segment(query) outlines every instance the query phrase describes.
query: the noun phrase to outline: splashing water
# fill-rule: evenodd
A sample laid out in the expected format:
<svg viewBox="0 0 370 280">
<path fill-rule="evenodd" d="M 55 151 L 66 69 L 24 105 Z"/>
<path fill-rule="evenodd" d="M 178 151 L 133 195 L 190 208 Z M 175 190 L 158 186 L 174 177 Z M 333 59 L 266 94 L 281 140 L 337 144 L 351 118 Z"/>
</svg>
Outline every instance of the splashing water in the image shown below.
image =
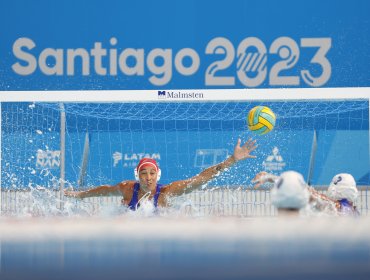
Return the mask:
<svg viewBox="0 0 370 280">
<path fill-rule="evenodd" d="M 168 201 L 169 207 L 161 207 L 155 208 L 149 196 L 145 196 L 139 201 L 140 205 L 135 211 L 131 211 L 121 203 L 122 197 L 104 197 L 86 198 L 82 200 L 61 195 L 59 191 L 48 188 L 37 186 L 29 186 L 28 191 L 13 191 L 3 192 L 2 203 L 2 215 L 6 216 L 21 217 L 52 217 L 56 216 L 65 217 L 115 217 L 119 216 L 136 217 L 148 217 L 159 216 L 179 218 L 192 218 L 215 217 L 221 216 L 226 217 L 232 216 L 237 217 L 276 216 L 276 210 L 271 204 L 268 191 L 257 191 L 252 189 L 234 188 L 206 188 L 179 196 L 170 197 Z M 306 209 L 302 209 L 301 216 L 312 216 L 316 217 L 321 216 L 325 217 L 338 215 L 337 210 L 330 205 L 322 209 L 322 206 L 313 203 Z M 321 208 L 320 211 L 314 208 Z"/>
<path fill-rule="evenodd" d="M 156 209 L 151 200 L 149 200 L 149 195 L 145 196 L 139 201 L 140 205 L 134 212 L 121 204 L 121 197 L 101 197 L 83 200 L 74 198 L 65 197 L 61 197 L 59 191 L 51 190 L 47 188 L 38 186 L 29 186 L 29 191 L 14 191 L 8 192 L 6 205 L 2 208 L 9 208 L 5 211 L 1 212 L 7 216 L 18 217 L 51 217 L 55 216 L 62 217 L 113 217 L 123 215 L 130 217 L 141 217 L 164 216 L 172 217 L 175 216 L 190 216 L 195 217 L 200 216 L 194 204 L 191 200 L 178 197 L 170 199 L 171 208 L 160 208 Z"/>
</svg>

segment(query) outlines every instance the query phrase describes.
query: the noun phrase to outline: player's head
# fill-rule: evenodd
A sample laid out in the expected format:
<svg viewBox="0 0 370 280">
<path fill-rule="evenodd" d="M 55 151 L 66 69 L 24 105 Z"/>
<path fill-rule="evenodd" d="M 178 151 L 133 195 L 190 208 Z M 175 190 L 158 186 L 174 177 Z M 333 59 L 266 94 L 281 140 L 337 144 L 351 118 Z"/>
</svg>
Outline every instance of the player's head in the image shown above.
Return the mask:
<svg viewBox="0 0 370 280">
<path fill-rule="evenodd" d="M 161 171 L 157 163 L 154 159 L 148 158 L 144 158 L 140 160 L 134 171 L 135 179 L 141 182 L 142 181 L 146 178 L 146 179 L 150 178 L 154 180 L 155 180 L 155 182 L 159 181 L 161 176 Z"/>
<path fill-rule="evenodd" d="M 356 182 L 352 175 L 347 173 L 342 173 L 335 175 L 332 180 L 328 189 L 327 195 L 331 198 L 335 200 L 347 199 L 348 200 L 352 202 L 356 201 L 356 200 L 358 196 L 358 191 L 356 186 Z"/>
<path fill-rule="evenodd" d="M 303 208 L 308 204 L 309 198 L 309 192 L 307 188 L 307 185 L 303 177 L 300 173 L 293 171 L 286 171 L 281 174 L 279 178 L 275 181 L 274 185 L 271 191 L 271 197 L 273 205 L 279 209 L 285 209 L 294 210 L 298 211 L 299 209 Z"/>
</svg>

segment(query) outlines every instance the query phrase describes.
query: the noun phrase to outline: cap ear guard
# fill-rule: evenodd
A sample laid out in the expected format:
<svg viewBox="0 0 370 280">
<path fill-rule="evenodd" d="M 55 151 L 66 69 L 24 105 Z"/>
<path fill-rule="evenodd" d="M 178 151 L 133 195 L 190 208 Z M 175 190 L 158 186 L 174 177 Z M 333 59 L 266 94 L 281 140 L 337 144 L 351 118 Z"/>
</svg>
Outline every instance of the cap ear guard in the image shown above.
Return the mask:
<svg viewBox="0 0 370 280">
<path fill-rule="evenodd" d="M 347 199 L 352 202 L 356 201 L 358 197 L 358 190 L 356 186 L 356 182 L 352 175 L 347 173 L 342 173 L 334 176 L 329 186 L 327 193 L 327 195 L 331 198 L 335 200 Z"/>
<path fill-rule="evenodd" d="M 135 167 L 134 172 L 135 180 L 139 181 L 139 175 L 137 170 Z M 161 177 L 161 169 L 158 168 L 157 175 L 157 181 L 159 181 Z"/>
<path fill-rule="evenodd" d="M 158 168 L 157 177 L 157 181 L 159 181 L 161 177 L 161 169 Z"/>
</svg>

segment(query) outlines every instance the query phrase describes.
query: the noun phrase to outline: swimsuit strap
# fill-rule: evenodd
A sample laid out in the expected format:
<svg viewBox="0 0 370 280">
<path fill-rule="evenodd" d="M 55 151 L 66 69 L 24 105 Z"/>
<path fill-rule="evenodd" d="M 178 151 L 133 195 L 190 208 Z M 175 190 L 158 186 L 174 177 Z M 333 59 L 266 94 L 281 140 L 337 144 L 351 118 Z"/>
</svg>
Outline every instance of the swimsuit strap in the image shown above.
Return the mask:
<svg viewBox="0 0 370 280">
<path fill-rule="evenodd" d="M 130 210 L 135 210 L 140 207 L 140 204 L 138 204 L 139 201 L 138 196 L 140 188 L 140 186 L 139 182 L 136 182 L 134 185 L 133 195 L 131 200 L 128 206 Z M 153 199 L 153 203 L 156 208 L 158 204 L 158 201 L 162 185 L 161 184 L 157 184 L 156 188 L 156 192 Z"/>
<path fill-rule="evenodd" d="M 161 188 L 162 186 L 161 184 L 157 184 L 156 188 L 156 192 L 153 199 L 155 200 L 153 202 L 155 207 L 157 207 L 158 203 L 158 199 L 161 192 Z"/>
<path fill-rule="evenodd" d="M 128 206 L 130 210 L 136 210 L 136 209 L 138 202 L 138 194 L 140 189 L 140 185 L 139 182 L 136 182 L 134 185 L 133 195 L 131 200 Z M 138 206 L 139 208 L 139 205 Z"/>
</svg>

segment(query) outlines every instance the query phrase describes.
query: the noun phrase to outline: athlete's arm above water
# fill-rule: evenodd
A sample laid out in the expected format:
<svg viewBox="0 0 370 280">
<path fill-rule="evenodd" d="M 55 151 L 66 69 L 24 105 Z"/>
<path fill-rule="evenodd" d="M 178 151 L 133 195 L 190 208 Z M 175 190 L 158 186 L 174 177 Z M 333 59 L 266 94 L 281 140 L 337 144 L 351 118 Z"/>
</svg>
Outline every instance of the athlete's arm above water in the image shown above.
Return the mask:
<svg viewBox="0 0 370 280">
<path fill-rule="evenodd" d="M 107 196 L 122 196 L 130 182 L 131 181 L 125 181 L 112 186 L 110 185 L 102 185 L 88 190 L 82 191 L 71 191 L 65 190 L 64 193 L 65 196 L 79 198 L 81 199 L 90 197 Z"/>
<path fill-rule="evenodd" d="M 330 198 L 324 194 L 319 192 L 315 189 L 309 185 L 308 190 L 310 194 L 310 203 L 315 203 L 315 207 L 319 209 L 320 210 L 324 209 L 328 207 L 333 207 L 338 208 L 338 203 Z M 262 185 L 266 183 L 273 183 L 280 177 L 273 174 L 263 171 L 259 173 L 252 179 L 252 183 L 254 183 L 254 188 L 256 189 Z"/>
<path fill-rule="evenodd" d="M 237 162 L 249 158 L 255 158 L 256 156 L 250 154 L 257 148 L 256 141 L 249 139 L 245 144 L 241 145 L 241 141 L 239 138 L 235 147 L 233 155 L 228 158 L 224 161 L 214 166 L 212 166 L 206 169 L 199 174 L 189 179 L 174 182 L 161 188 L 161 193 L 165 195 L 159 198 L 160 204 L 166 204 L 166 199 L 164 198 L 168 195 L 177 195 L 194 190 L 217 176 L 226 169 L 230 167 Z M 77 192 L 73 191 L 65 191 L 66 196 L 74 197 L 83 199 L 88 197 L 105 196 L 114 195 L 128 197 L 132 197 L 135 181 L 124 181 L 114 186 L 106 185 L 99 186 L 89 190 Z M 158 168 L 155 163 L 150 163 L 154 166 L 148 166 L 149 162 L 139 165 L 137 168 L 140 186 L 145 191 L 151 191 L 153 196 L 155 195 L 158 176 Z"/>
<path fill-rule="evenodd" d="M 326 195 L 322 193 L 321 193 L 312 187 L 309 187 L 308 189 L 310 193 L 310 203 L 314 203 L 315 208 L 319 209 L 317 210 L 322 210 L 331 208 L 332 210 L 339 209 L 340 206 L 338 202 L 332 199 Z"/>
<path fill-rule="evenodd" d="M 234 153 L 224 161 L 216 165 L 210 167 L 204 170 L 200 173 L 194 177 L 184 180 L 176 181 L 171 183 L 163 188 L 162 193 L 166 193 L 170 195 L 178 195 L 189 192 L 203 185 L 219 175 L 222 172 L 233 165 L 237 162 L 249 158 L 256 158 L 256 156 L 250 154 L 257 148 L 256 141 L 250 139 L 245 143 L 241 146 L 241 140 L 239 139 L 234 149 Z"/>
<path fill-rule="evenodd" d="M 254 188 L 256 189 L 262 185 L 266 183 L 273 183 L 280 177 L 273 174 L 262 171 L 263 172 L 259 172 L 252 180 L 253 185 L 254 183 Z"/>
</svg>

